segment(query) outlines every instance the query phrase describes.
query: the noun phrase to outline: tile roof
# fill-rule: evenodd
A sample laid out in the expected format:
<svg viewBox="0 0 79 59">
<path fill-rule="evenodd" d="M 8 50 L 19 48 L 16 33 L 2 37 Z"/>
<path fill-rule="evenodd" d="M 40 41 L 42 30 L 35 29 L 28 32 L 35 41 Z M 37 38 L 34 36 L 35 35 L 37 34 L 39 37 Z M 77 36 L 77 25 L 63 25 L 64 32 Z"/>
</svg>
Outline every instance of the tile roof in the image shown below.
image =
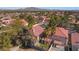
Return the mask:
<svg viewBox="0 0 79 59">
<path fill-rule="evenodd" d="M 75 32 L 77 33 L 73 33 L 71 39 L 72 37 L 72 44 L 77 45 L 78 44 L 79 46 L 79 33 Z"/>
<path fill-rule="evenodd" d="M 39 25 L 35 25 L 37 26 L 33 26 L 33 28 L 32 28 L 34 36 L 38 36 L 45 30 Z"/>
<path fill-rule="evenodd" d="M 60 27 L 57 27 L 56 30 L 55 36 L 56 34 L 56 36 L 68 38 L 68 30 L 65 29 Z M 76 33 L 72 33 L 71 37 L 72 43 L 73 45 L 77 45 L 78 44 L 79 46 L 79 33 L 75 32 Z M 59 37 L 59 39 L 60 39 L 60 38 Z M 62 41 L 63 43 L 63 40 Z"/>
<path fill-rule="evenodd" d="M 56 30 L 55 34 L 53 35 L 55 35 L 68 38 L 68 30 L 65 29 L 60 27 L 57 27 Z"/>
</svg>

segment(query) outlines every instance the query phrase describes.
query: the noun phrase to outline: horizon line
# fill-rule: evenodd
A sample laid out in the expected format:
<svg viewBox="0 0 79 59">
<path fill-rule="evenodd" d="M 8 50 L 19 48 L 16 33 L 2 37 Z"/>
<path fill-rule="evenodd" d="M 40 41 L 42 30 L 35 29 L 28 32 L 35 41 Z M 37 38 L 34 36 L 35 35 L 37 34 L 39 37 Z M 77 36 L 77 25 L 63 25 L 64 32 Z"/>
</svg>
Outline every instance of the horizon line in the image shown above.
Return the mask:
<svg viewBox="0 0 79 59">
<path fill-rule="evenodd" d="M 51 10 L 79 10 L 79 7 L 35 7 L 33 8 L 38 8 Z M 6 10 L 12 10 L 24 8 L 31 8 L 29 7 L 0 7 L 0 9 L 4 10 L 8 9 Z"/>
</svg>

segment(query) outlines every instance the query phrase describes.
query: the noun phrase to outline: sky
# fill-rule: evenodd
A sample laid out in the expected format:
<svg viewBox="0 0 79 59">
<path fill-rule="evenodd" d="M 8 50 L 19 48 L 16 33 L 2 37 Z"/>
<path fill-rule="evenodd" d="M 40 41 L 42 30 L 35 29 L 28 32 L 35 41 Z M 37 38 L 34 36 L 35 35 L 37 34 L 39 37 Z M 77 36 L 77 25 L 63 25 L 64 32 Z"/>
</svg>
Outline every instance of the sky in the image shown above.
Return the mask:
<svg viewBox="0 0 79 59">
<path fill-rule="evenodd" d="M 79 0 L 0 0 L 0 9 L 13 9 L 11 10 L 23 7 L 38 7 L 46 9 L 51 9 L 52 11 L 52 9 L 65 10 L 79 10 Z"/>
<path fill-rule="evenodd" d="M 19 8 L 22 7 L 42 7 L 46 9 L 53 9 L 66 10 L 79 10 L 79 0 L 0 0 L 0 9 L 17 9 L 19 6 Z"/>
<path fill-rule="evenodd" d="M 0 7 L 6 7 L 4 6 L 9 7 L 24 7 L 22 6 L 28 7 L 26 6 L 31 7 L 39 7 L 37 6 L 41 7 L 44 6 L 42 7 L 48 6 L 46 7 L 51 6 L 49 7 L 58 6 L 56 7 L 61 6 L 66 6 L 70 7 L 73 6 L 71 7 L 79 6 L 79 0 L 0 0 Z"/>
</svg>

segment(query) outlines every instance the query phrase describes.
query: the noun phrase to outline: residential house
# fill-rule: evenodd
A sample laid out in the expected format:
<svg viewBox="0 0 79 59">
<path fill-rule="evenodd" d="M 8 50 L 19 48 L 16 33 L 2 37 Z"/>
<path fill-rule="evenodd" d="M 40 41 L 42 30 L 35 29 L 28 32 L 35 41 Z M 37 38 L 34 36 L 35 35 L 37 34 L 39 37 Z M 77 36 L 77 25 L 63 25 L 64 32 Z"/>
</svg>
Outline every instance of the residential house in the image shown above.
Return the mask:
<svg viewBox="0 0 79 59">
<path fill-rule="evenodd" d="M 8 25 L 12 24 L 14 19 L 13 19 L 9 17 L 4 17 L 2 18 L 1 19 L 1 23 L 4 25 Z"/>
<path fill-rule="evenodd" d="M 57 48 L 61 48 L 67 45 L 66 45 L 68 41 L 68 30 L 65 29 L 60 27 L 57 27 L 56 30 L 55 34 L 52 36 L 53 43 L 55 45 L 55 47 L 57 47 Z M 71 42 L 72 42 L 72 49 L 75 50 L 79 48 L 79 33 L 76 32 L 75 33 L 71 33 Z M 74 47 L 76 47 L 74 48 Z M 75 48 L 77 48 L 75 49 Z"/>
<path fill-rule="evenodd" d="M 56 27 L 56 29 L 55 33 L 52 37 L 44 38 L 44 42 L 50 45 L 51 41 L 53 46 L 53 43 L 55 47 L 59 48 L 63 48 L 67 45 L 68 39 L 68 30 L 61 27 Z M 42 35 L 43 31 L 44 33 L 44 28 L 43 28 L 37 24 L 38 25 L 34 25 L 32 29 L 33 31 L 33 35 L 39 39 L 39 36 Z M 74 47 L 79 48 L 79 33 L 75 32 L 76 33 L 72 33 L 71 38 L 72 42 L 72 46 L 76 46 Z M 52 43 L 52 41 L 53 41 L 53 42 Z M 74 48 L 73 49 L 74 51 Z"/>
<path fill-rule="evenodd" d="M 65 29 L 60 27 L 57 27 L 55 33 L 52 37 L 52 40 L 55 42 L 53 42 L 56 46 L 57 47 L 61 46 L 61 47 L 66 45 L 66 44 L 68 37 L 68 30 Z"/>
<path fill-rule="evenodd" d="M 20 21 L 23 26 L 28 26 L 28 22 L 26 20 L 22 19 Z"/>
<path fill-rule="evenodd" d="M 37 39 L 35 45 L 38 45 L 39 44 L 40 34 L 44 31 L 44 27 L 43 29 L 40 25 L 37 24 L 32 27 L 33 34 L 36 38 Z"/>
</svg>

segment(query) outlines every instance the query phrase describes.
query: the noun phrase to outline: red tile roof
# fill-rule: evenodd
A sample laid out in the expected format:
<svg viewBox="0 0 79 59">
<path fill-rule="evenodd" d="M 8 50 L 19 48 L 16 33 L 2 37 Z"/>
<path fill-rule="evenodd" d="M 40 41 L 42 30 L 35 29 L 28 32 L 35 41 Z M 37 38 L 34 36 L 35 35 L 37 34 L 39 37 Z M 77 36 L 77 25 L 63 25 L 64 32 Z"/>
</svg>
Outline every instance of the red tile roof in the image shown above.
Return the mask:
<svg viewBox="0 0 79 59">
<path fill-rule="evenodd" d="M 75 32 L 77 33 L 73 33 L 71 39 L 72 37 L 72 44 L 77 45 L 75 44 L 79 44 L 79 33 Z"/>
<path fill-rule="evenodd" d="M 68 30 L 65 29 L 60 27 L 58 27 L 57 26 L 55 35 L 57 36 L 64 37 L 68 38 Z M 75 32 L 74 34 L 73 32 L 71 36 L 72 44 L 75 45 L 79 44 L 79 33 Z"/>
<path fill-rule="evenodd" d="M 60 27 L 57 27 L 56 30 L 55 35 L 68 38 L 68 30 L 65 29 Z"/>
<path fill-rule="evenodd" d="M 44 30 L 41 26 L 37 25 L 32 28 L 34 36 L 39 36 Z"/>
</svg>

